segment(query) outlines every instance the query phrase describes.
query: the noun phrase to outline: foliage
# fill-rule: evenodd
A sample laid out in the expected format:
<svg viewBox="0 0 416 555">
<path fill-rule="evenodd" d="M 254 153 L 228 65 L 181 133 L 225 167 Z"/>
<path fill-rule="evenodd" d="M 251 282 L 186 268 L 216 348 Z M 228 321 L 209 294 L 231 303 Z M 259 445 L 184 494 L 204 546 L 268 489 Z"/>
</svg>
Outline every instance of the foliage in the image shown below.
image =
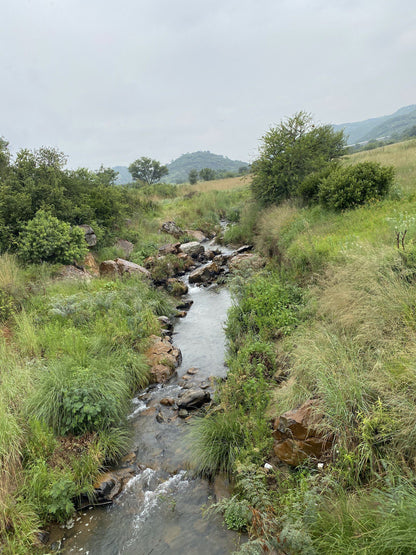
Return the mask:
<svg viewBox="0 0 416 555">
<path fill-rule="evenodd" d="M 141 157 L 130 164 L 128 169 L 134 180 L 139 182 L 143 182 L 148 185 L 151 185 L 160 181 L 163 176 L 167 175 L 169 171 L 167 167 L 161 164 L 156 160 L 146 157 Z"/>
<path fill-rule="evenodd" d="M 242 283 L 240 287 L 233 289 L 238 303 L 230 308 L 226 332 L 227 338 L 235 346 L 241 345 L 245 334 L 250 333 L 265 339 L 275 339 L 283 335 L 289 334 L 299 323 L 298 308 L 302 298 L 300 289 L 295 286 L 282 283 L 278 276 L 265 272 L 254 277 L 250 280 Z"/>
<path fill-rule="evenodd" d="M 322 181 L 319 188 L 319 201 L 327 208 L 335 210 L 342 210 L 351 208 L 373 200 L 380 200 L 386 196 L 393 182 L 394 176 L 394 171 L 393 167 L 383 167 L 378 164 L 370 162 L 363 162 L 353 166 L 345 167 L 341 167 L 332 172 L 329 176 Z"/>
<path fill-rule="evenodd" d="M 0 251 L 16 250 L 18 236 L 27 222 L 33 219 L 39 210 L 43 210 L 62 221 L 75 225 L 88 223 L 93 226 L 95 232 L 106 241 L 111 240 L 111 232 L 115 224 L 124 216 L 136 210 L 141 210 L 143 206 L 137 192 L 121 187 L 114 187 L 112 171 L 101 167 L 96 173 L 85 169 L 69 170 L 65 169 L 66 157 L 63 153 L 54 149 L 44 147 L 32 152 L 28 150 L 20 150 L 12 163 L 7 150 L 3 151 L 0 185 Z"/>
<path fill-rule="evenodd" d="M 325 167 L 332 160 L 343 154 L 344 142 L 343 132 L 334 132 L 330 125 L 320 126 L 315 126 L 312 122 L 311 116 L 304 112 L 299 112 L 268 131 L 263 137 L 259 157 L 252 165 L 254 175 L 251 187 L 255 198 L 263 205 L 279 203 L 295 194 L 300 183 L 311 173 L 319 171 Z"/>
<path fill-rule="evenodd" d="M 188 174 L 189 183 L 192 185 L 196 184 L 198 180 L 198 171 L 195 169 L 191 169 Z"/>
<path fill-rule="evenodd" d="M 215 179 L 216 175 L 214 170 L 206 167 L 207 168 L 203 168 L 199 171 L 199 175 L 201 179 L 205 181 L 209 181 Z"/>
<path fill-rule="evenodd" d="M 33 219 L 28 222 L 20 234 L 19 239 L 18 253 L 20 258 L 25 261 L 34 263 L 47 262 L 58 262 L 66 264 L 72 263 L 76 260 L 82 260 L 85 256 L 88 250 L 84 237 L 84 233 L 80 228 L 72 227 L 68 223 L 60 221 L 49 213 L 39 210 Z"/>
</svg>

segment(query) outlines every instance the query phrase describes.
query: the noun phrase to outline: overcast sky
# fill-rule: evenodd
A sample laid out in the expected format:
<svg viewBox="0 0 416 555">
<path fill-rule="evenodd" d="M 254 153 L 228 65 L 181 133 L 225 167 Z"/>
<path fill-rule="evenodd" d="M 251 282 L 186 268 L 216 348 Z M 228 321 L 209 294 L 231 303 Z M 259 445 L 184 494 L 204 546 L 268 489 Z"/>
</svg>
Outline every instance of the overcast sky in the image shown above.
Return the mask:
<svg viewBox="0 0 416 555">
<path fill-rule="evenodd" d="M 101 166 L 127 165 L 140 156 L 150 156 L 166 163 L 186 152 L 206 150 L 249 162 L 256 156 L 259 139 L 270 126 L 301 109 L 311 112 L 317 121 L 338 123 L 359 120 L 391 113 L 402 106 L 416 103 L 416 7 L 413 0 L 117 0 L 0 0 L 0 135 L 8 140 L 12 149 L 54 146 L 67 153 L 71 167 L 84 166 L 95 169 Z"/>
</svg>

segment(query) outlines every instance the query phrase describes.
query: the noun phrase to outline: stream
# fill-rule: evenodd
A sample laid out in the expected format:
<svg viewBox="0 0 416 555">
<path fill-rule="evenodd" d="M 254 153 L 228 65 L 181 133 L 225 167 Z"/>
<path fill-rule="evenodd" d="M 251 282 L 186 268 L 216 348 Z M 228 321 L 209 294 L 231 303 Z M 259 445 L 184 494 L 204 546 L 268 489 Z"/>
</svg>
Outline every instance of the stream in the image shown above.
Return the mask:
<svg viewBox="0 0 416 555">
<path fill-rule="evenodd" d="M 226 376 L 224 323 L 231 300 L 228 288 L 214 285 L 208 287 L 190 286 L 186 298 L 194 301 L 186 317 L 176 321 L 172 343 L 182 351 L 182 362 L 177 371 L 177 376 L 164 385 L 151 386 L 137 395 L 132 401 L 132 408 L 129 416 L 133 429 L 132 447 L 141 470 L 130 480 L 111 506 L 79 512 L 72 528 L 65 531 L 65 538 L 62 542 L 62 554 L 83 553 L 87 555 L 160 555 L 164 554 L 201 555 L 222 555 L 234 552 L 242 540 L 240 535 L 225 529 L 219 516 L 204 518 L 202 514 L 203 507 L 216 499 L 216 495 L 228 493 L 226 480 L 211 484 L 205 480 L 193 477 L 186 472 L 187 448 L 184 440 L 188 427 L 187 421 L 177 417 L 172 408 L 161 406 L 160 399 L 168 397 L 176 398 L 183 390 L 180 384 L 184 385 L 183 375 L 200 382 L 211 377 L 220 378 Z M 195 375 L 189 376 L 186 371 L 191 368 L 198 369 Z M 230 253 L 229 249 L 221 248 L 224 253 Z"/>
</svg>

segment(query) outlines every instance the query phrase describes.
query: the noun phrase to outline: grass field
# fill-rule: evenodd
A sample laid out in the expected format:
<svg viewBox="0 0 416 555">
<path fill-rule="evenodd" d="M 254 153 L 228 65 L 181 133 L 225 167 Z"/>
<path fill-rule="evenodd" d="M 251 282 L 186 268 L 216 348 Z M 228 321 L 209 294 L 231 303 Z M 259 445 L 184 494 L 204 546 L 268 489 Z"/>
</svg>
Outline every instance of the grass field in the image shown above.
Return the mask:
<svg viewBox="0 0 416 555">
<path fill-rule="evenodd" d="M 375 149 L 370 151 L 364 151 L 345 157 L 346 163 L 353 164 L 364 161 L 378 162 L 384 165 L 391 165 L 395 167 L 398 186 L 406 193 L 414 193 L 416 190 L 416 140 L 410 140 Z"/>
<path fill-rule="evenodd" d="M 194 191 L 198 192 L 221 191 L 226 191 L 242 187 L 248 186 L 251 181 L 251 176 L 247 175 L 246 176 L 222 179 L 215 180 L 209 181 L 200 181 L 194 185 L 184 185 L 179 187 L 183 188 L 184 194 L 189 193 Z"/>
</svg>

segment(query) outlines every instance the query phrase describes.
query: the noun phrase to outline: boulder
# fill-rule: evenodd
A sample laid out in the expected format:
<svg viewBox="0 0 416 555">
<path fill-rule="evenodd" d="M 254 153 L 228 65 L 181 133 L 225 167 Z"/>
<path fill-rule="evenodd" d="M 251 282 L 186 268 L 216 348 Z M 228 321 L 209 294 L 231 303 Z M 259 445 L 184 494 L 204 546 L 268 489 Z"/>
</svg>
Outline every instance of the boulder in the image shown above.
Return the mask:
<svg viewBox="0 0 416 555">
<path fill-rule="evenodd" d="M 184 234 L 183 230 L 177 226 L 175 222 L 173 221 L 167 221 L 162 224 L 160 230 L 168 234 L 175 236 L 175 237 L 179 237 Z"/>
<path fill-rule="evenodd" d="M 192 257 L 193 258 L 197 258 L 197 257 L 205 252 L 203 245 L 196 241 L 185 243 L 184 243 L 180 245 L 180 250 L 184 253 Z"/>
<path fill-rule="evenodd" d="M 274 429 L 273 436 L 275 440 L 274 447 L 274 453 L 281 461 L 291 466 L 297 466 L 303 462 L 309 457 L 321 458 L 324 454 L 331 446 L 332 442 L 331 438 L 325 437 L 319 430 L 323 418 L 317 409 L 318 405 L 316 400 L 309 400 L 298 408 L 287 412 L 283 414 L 274 421 Z"/>
<path fill-rule="evenodd" d="M 237 270 L 242 270 L 250 268 L 255 269 L 259 269 L 265 266 L 266 262 L 264 258 L 257 254 L 253 253 L 242 253 L 231 257 L 228 262 L 230 270 L 234 271 Z"/>
<path fill-rule="evenodd" d="M 150 272 L 144 267 L 129 261 L 120 258 L 116 258 L 115 262 L 118 268 L 120 275 L 128 274 L 133 275 L 133 274 L 138 275 L 142 275 L 146 277 L 146 278 L 150 278 L 151 276 Z"/>
<path fill-rule="evenodd" d="M 151 368 L 150 372 L 151 382 L 156 383 L 164 383 L 174 375 L 182 359 L 181 351 L 173 346 L 168 337 L 160 337 L 153 335 L 149 338 L 151 342 L 150 346 L 146 352 L 146 356 Z"/>
<path fill-rule="evenodd" d="M 84 224 L 77 226 L 84 232 L 85 240 L 86 242 L 89 247 L 95 246 L 97 242 L 97 238 L 92 227 L 86 224 Z"/>
<path fill-rule="evenodd" d="M 75 279 L 88 280 L 92 277 L 89 273 L 82 269 L 72 265 L 66 265 L 62 267 L 59 273 L 59 277 L 63 279 Z"/>
<path fill-rule="evenodd" d="M 180 252 L 180 243 L 170 243 L 172 244 L 167 244 L 160 247 L 158 250 L 160 256 L 164 256 L 170 254 L 179 254 Z"/>
<path fill-rule="evenodd" d="M 189 276 L 189 283 L 208 283 L 214 279 L 220 272 L 218 265 L 214 262 L 212 262 L 206 266 L 197 269 L 192 272 Z"/>
<path fill-rule="evenodd" d="M 203 242 L 207 240 L 207 237 L 199 230 L 185 230 L 185 234 L 190 237 L 194 238 L 195 240 L 199 242 Z"/>
<path fill-rule="evenodd" d="M 123 239 L 118 239 L 115 244 L 114 246 L 118 249 L 122 251 L 125 257 L 129 257 L 131 254 L 134 248 L 134 244 L 127 240 Z"/>
<path fill-rule="evenodd" d="M 117 265 L 115 261 L 113 260 L 106 260 L 101 263 L 99 267 L 99 271 L 101 276 L 104 276 L 115 277 L 119 275 L 119 270 Z"/>
<path fill-rule="evenodd" d="M 197 408 L 210 401 L 211 397 L 209 392 L 204 390 L 200 388 L 194 388 L 186 391 L 181 395 L 177 403 L 179 409 L 184 409 L 189 410 Z"/>
</svg>

